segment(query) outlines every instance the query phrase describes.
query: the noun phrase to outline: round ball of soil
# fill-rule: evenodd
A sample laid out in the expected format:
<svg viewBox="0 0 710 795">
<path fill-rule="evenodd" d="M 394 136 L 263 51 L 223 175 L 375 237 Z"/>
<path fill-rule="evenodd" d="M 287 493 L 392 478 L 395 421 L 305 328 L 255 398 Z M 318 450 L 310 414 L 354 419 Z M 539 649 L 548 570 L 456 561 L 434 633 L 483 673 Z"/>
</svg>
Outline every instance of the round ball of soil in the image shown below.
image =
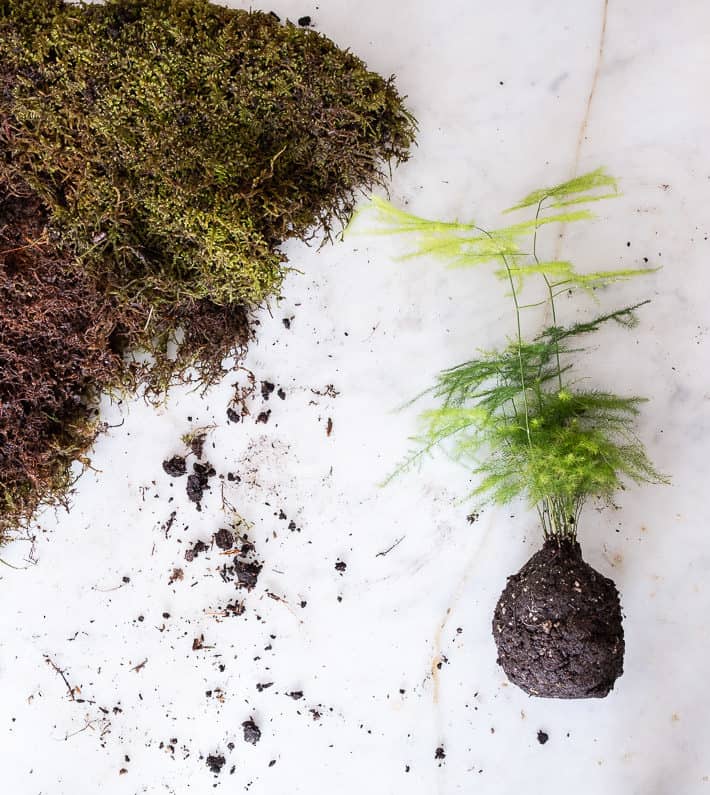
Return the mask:
<svg viewBox="0 0 710 795">
<path fill-rule="evenodd" d="M 567 698 L 605 697 L 623 671 L 624 640 L 619 595 L 614 583 L 586 563 L 576 542 L 547 541 L 541 550 L 534 554 L 518 573 L 510 577 L 495 608 L 493 623 L 493 633 L 498 651 L 498 661 L 511 681 L 530 695 L 542 697 Z"/>
</svg>

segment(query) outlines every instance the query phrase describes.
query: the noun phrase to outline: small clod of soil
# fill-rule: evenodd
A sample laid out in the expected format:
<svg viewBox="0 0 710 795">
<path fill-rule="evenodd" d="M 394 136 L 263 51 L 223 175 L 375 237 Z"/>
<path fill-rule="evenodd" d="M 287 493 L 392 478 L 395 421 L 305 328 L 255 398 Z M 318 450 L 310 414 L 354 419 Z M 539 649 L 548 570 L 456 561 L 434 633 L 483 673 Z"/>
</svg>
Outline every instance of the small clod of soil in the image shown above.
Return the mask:
<svg viewBox="0 0 710 795">
<path fill-rule="evenodd" d="M 231 407 L 226 410 L 227 418 L 232 422 L 237 423 L 241 421 L 241 415 L 233 408 Z"/>
<path fill-rule="evenodd" d="M 436 748 L 434 758 L 438 760 L 442 760 L 445 759 L 446 755 L 444 748 L 440 746 Z"/>
<path fill-rule="evenodd" d="M 271 410 L 267 410 L 258 414 L 256 421 L 258 423 L 267 424 L 270 418 Z"/>
<path fill-rule="evenodd" d="M 292 691 L 286 694 L 286 695 L 294 700 L 299 700 L 303 698 L 303 691 L 298 690 L 300 691 Z"/>
<path fill-rule="evenodd" d="M 286 396 L 286 394 L 283 388 L 279 388 L 277 392 L 278 397 L 282 400 L 285 400 Z"/>
<path fill-rule="evenodd" d="M 299 26 L 304 27 L 309 27 L 311 24 L 311 18 L 308 14 L 299 18 L 298 21 Z"/>
<path fill-rule="evenodd" d="M 254 561 L 251 562 L 236 560 L 234 566 L 238 584 L 238 587 L 251 591 L 256 585 L 263 565 Z"/>
<path fill-rule="evenodd" d="M 540 744 L 543 745 L 549 740 L 549 736 L 547 732 L 541 730 L 537 732 L 537 739 Z"/>
<path fill-rule="evenodd" d="M 233 603 L 228 603 L 224 609 L 226 616 L 231 617 L 236 617 L 240 616 L 244 614 L 246 609 L 244 603 L 237 601 Z"/>
<path fill-rule="evenodd" d="M 218 775 L 221 771 L 226 761 L 224 756 L 220 755 L 209 755 L 206 759 L 206 763 L 211 772 Z"/>
<path fill-rule="evenodd" d="M 176 455 L 171 458 L 163 461 L 162 464 L 163 470 L 171 477 L 179 477 L 186 474 L 186 462 L 184 456 Z"/>
<path fill-rule="evenodd" d="M 201 502 L 203 497 L 204 491 L 209 488 L 209 479 L 217 473 L 209 463 L 202 464 L 198 463 L 193 463 L 193 474 L 188 475 L 186 491 L 188 498 L 195 503 L 198 509 L 201 509 Z"/>
<path fill-rule="evenodd" d="M 624 638 L 619 594 L 613 581 L 600 574 L 583 560 L 579 544 L 567 541 L 560 543 L 550 540 L 517 573 L 510 577 L 495 608 L 492 630 L 498 650 L 498 661 L 511 681 L 530 695 L 543 697 L 566 698 L 604 697 L 610 692 L 616 680 L 623 672 Z"/>
<path fill-rule="evenodd" d="M 222 528 L 214 536 L 215 543 L 217 547 L 223 550 L 228 550 L 232 548 L 234 541 L 234 535 L 227 529 Z"/>
<path fill-rule="evenodd" d="M 268 400 L 275 389 L 275 385 L 268 381 L 261 381 L 261 395 L 264 400 Z"/>
<path fill-rule="evenodd" d="M 340 560 L 335 563 L 335 568 L 338 572 L 342 573 L 346 571 L 347 568 L 347 564 L 343 561 Z"/>
<path fill-rule="evenodd" d="M 193 546 L 192 548 L 186 550 L 184 557 L 187 562 L 191 562 L 197 558 L 200 553 L 208 551 L 209 547 L 207 544 L 200 540 L 198 540 Z"/>
<path fill-rule="evenodd" d="M 244 741 L 253 745 L 256 745 L 259 741 L 261 737 L 261 732 L 259 728 L 252 719 L 242 722 Z"/>
</svg>

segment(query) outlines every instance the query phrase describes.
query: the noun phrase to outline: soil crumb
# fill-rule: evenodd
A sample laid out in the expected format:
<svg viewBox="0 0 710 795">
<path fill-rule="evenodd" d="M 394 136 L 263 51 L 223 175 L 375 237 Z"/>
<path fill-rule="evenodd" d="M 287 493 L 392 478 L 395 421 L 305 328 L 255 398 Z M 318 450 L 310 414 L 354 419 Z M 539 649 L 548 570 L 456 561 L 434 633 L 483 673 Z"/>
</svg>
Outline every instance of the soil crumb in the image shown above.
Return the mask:
<svg viewBox="0 0 710 795">
<path fill-rule="evenodd" d="M 242 723 L 243 731 L 244 741 L 253 745 L 257 744 L 261 738 L 261 730 L 251 718 L 250 719 Z"/>
<path fill-rule="evenodd" d="M 209 463 L 202 464 L 200 463 L 193 463 L 193 473 L 188 476 L 186 490 L 188 498 L 195 503 L 198 510 L 201 510 L 201 503 L 205 490 L 209 490 L 209 479 L 217 474 L 215 470 Z"/>
<path fill-rule="evenodd" d="M 184 456 L 176 455 L 171 458 L 163 461 L 162 466 L 163 470 L 171 477 L 179 477 L 186 474 L 186 462 Z"/>
<path fill-rule="evenodd" d="M 191 562 L 195 560 L 199 555 L 201 553 L 208 551 L 209 547 L 204 541 L 198 540 L 192 548 L 186 550 L 184 557 L 187 562 Z"/>
<path fill-rule="evenodd" d="M 206 759 L 206 763 L 211 772 L 218 775 L 221 771 L 226 761 L 224 756 L 220 755 L 209 755 Z"/>
<path fill-rule="evenodd" d="M 549 740 L 549 736 L 548 733 L 540 729 L 537 733 L 537 739 L 540 744 L 543 745 Z"/>
<path fill-rule="evenodd" d="M 222 550 L 228 550 L 232 548 L 234 541 L 234 536 L 230 530 L 223 528 L 218 531 L 214 536 L 215 544 Z"/>
<path fill-rule="evenodd" d="M 578 543 L 547 541 L 541 550 L 534 554 L 518 573 L 510 577 L 495 608 L 492 630 L 498 650 L 498 661 L 511 681 L 530 695 L 543 697 L 572 698 L 604 697 L 610 692 L 616 680 L 623 672 L 624 638 L 619 594 L 613 581 L 603 576 L 584 561 Z"/>
</svg>

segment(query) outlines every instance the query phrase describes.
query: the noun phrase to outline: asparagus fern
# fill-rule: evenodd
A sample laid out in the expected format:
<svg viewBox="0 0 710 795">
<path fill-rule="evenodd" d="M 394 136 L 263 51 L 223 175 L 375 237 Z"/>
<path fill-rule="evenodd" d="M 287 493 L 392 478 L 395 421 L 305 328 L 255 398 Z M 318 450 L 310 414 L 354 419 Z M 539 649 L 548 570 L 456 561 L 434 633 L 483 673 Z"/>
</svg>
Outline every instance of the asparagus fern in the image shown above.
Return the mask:
<svg viewBox="0 0 710 795">
<path fill-rule="evenodd" d="M 373 198 L 365 212 L 374 217 L 374 234 L 407 235 L 414 244 L 405 258 L 428 256 L 454 267 L 469 267 L 494 262 L 496 274 L 509 284 L 513 304 L 516 332 L 503 349 L 481 352 L 476 358 L 442 372 L 430 390 L 440 406 L 421 414 L 422 428 L 413 451 L 390 478 L 420 461 L 422 457 L 443 444 L 454 458 L 471 467 L 479 482 L 473 493 L 480 501 L 504 504 L 520 496 L 537 509 L 546 539 L 575 539 L 581 510 L 588 499 L 596 496 L 608 501 L 627 482 L 662 482 L 666 479 L 653 467 L 633 429 L 642 399 L 582 388 L 570 380 L 573 355 L 583 350 L 580 340 L 612 321 L 630 328 L 637 323 L 636 312 L 646 301 L 594 316 L 589 320 L 565 326 L 559 322 L 556 300 L 563 291 L 580 290 L 590 293 L 616 282 L 647 274 L 653 269 L 618 269 L 579 273 L 569 261 L 541 259 L 538 255 L 538 232 L 545 224 L 578 222 L 594 217 L 588 209 L 564 209 L 617 196 L 617 183 L 602 168 L 569 181 L 533 192 L 505 212 L 532 210 L 533 218 L 494 230 L 483 229 L 475 223 L 443 222 L 421 218 L 403 211 L 381 198 Z M 530 340 L 523 339 L 521 328 L 522 293 L 531 278 L 543 279 L 552 324 Z"/>
</svg>

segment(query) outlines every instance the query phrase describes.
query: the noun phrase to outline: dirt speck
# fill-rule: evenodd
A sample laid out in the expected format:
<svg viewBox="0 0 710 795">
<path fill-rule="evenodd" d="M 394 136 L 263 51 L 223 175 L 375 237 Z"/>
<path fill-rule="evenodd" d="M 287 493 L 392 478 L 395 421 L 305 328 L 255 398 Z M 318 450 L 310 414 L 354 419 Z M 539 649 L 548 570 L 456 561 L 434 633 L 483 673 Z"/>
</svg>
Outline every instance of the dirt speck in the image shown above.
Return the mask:
<svg viewBox="0 0 710 795">
<path fill-rule="evenodd" d="M 250 718 L 242 723 L 243 731 L 244 741 L 253 745 L 257 744 L 261 738 L 261 731 L 253 719 Z"/>
<path fill-rule="evenodd" d="M 209 547 L 204 541 L 198 540 L 193 546 L 192 548 L 186 550 L 184 555 L 186 562 L 191 562 L 197 558 L 200 554 L 207 551 Z"/>
<path fill-rule="evenodd" d="M 537 733 L 537 739 L 540 744 L 543 745 L 549 740 L 549 736 L 548 733 L 540 729 Z"/>
<path fill-rule="evenodd" d="M 335 568 L 338 572 L 342 573 L 346 571 L 347 567 L 347 565 L 344 561 L 340 560 L 338 560 L 335 564 Z"/>
<path fill-rule="evenodd" d="M 218 775 L 221 771 L 226 761 L 224 756 L 220 755 L 208 755 L 206 759 L 206 763 L 211 772 Z"/>
<path fill-rule="evenodd" d="M 168 459 L 164 460 L 162 463 L 163 470 L 171 477 L 179 477 L 186 474 L 186 462 L 184 456 L 176 455 Z"/>
<path fill-rule="evenodd" d="M 444 749 L 443 746 L 438 746 L 435 750 L 434 758 L 438 760 L 442 760 L 446 758 L 446 754 Z"/>
<path fill-rule="evenodd" d="M 227 550 L 232 548 L 234 540 L 233 534 L 227 529 L 222 528 L 214 536 L 215 543 L 217 547 L 223 550 Z"/>
</svg>

